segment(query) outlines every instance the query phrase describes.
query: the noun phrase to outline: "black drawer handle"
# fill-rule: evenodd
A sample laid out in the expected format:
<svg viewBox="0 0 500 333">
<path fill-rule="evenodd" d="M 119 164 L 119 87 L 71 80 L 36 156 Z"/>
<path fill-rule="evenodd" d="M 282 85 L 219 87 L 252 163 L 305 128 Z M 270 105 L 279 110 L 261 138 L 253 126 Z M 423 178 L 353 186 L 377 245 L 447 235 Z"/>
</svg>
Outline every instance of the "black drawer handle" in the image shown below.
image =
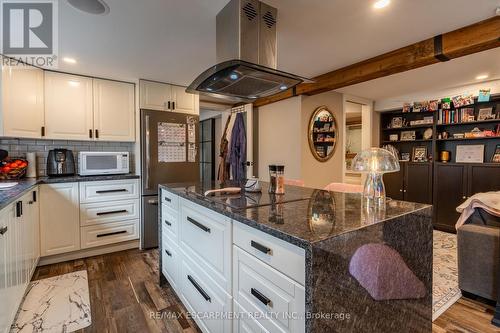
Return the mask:
<svg viewBox="0 0 500 333">
<path fill-rule="evenodd" d="M 172 257 L 172 254 L 167 250 L 165 250 L 165 253 L 170 257 Z"/>
<path fill-rule="evenodd" d="M 211 298 L 208 295 L 190 275 L 187 275 L 188 280 L 190 281 L 197 290 L 204 298 L 206 301 L 211 302 Z"/>
<path fill-rule="evenodd" d="M 164 220 L 164 221 L 167 226 L 171 226 L 172 224 L 172 223 L 166 220 Z"/>
<path fill-rule="evenodd" d="M 21 217 L 23 214 L 23 210 L 22 201 L 17 201 L 16 204 L 16 217 Z"/>
<path fill-rule="evenodd" d="M 263 245 L 252 240 L 251 242 L 251 246 L 260 251 L 266 254 L 271 254 L 271 249 Z"/>
<path fill-rule="evenodd" d="M 253 288 L 251 288 L 251 294 L 264 304 L 267 306 L 268 306 L 271 304 L 271 300 L 265 296 L 260 292 L 257 290 Z"/>
<path fill-rule="evenodd" d="M 113 214 L 124 213 L 128 212 L 128 211 L 124 209 L 125 210 L 120 210 L 104 212 L 100 212 L 96 213 L 97 216 Z"/>
<path fill-rule="evenodd" d="M 212 232 L 211 231 L 210 228 L 209 228 L 193 219 L 191 217 L 187 217 L 187 220 L 199 228 L 208 233 Z"/>
<path fill-rule="evenodd" d="M 8 227 L 6 226 L 1 228 L 0 229 L 0 235 L 4 235 L 8 230 Z"/>
<path fill-rule="evenodd" d="M 97 194 L 112 193 L 123 192 L 127 192 L 127 189 L 115 189 L 111 190 L 100 190 L 96 191 Z"/>
<path fill-rule="evenodd" d="M 115 235 L 127 233 L 126 229 L 121 231 L 113 232 L 103 234 L 99 234 L 95 237 L 101 238 L 99 237 L 103 237 Z"/>
<path fill-rule="evenodd" d="M 171 202 L 172 200 L 170 198 L 166 197 L 164 197 L 164 200 L 168 202 Z"/>
</svg>

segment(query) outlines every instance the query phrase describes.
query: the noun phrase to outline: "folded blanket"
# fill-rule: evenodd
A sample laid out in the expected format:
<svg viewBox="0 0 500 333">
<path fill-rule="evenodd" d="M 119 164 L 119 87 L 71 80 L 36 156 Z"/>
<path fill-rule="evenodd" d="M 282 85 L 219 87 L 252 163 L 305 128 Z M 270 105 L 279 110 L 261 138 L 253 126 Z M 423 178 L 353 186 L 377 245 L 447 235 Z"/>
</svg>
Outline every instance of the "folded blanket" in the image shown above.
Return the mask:
<svg viewBox="0 0 500 333">
<path fill-rule="evenodd" d="M 463 225 L 466 221 L 474 212 L 475 208 L 481 208 L 490 214 L 496 216 L 500 216 L 500 191 L 491 192 L 479 193 L 475 194 L 469 198 L 463 203 L 456 208 L 457 212 L 462 213 L 458 220 L 456 224 L 456 229 Z"/>
</svg>

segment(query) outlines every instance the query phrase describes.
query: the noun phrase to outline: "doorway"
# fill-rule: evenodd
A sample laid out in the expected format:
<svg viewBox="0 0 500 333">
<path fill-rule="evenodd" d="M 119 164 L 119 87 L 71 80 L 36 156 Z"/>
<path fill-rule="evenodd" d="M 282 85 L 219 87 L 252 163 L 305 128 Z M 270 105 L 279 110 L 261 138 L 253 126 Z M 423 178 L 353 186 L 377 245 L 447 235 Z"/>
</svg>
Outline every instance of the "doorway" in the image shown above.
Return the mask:
<svg viewBox="0 0 500 333">
<path fill-rule="evenodd" d="M 210 118 L 205 120 L 200 121 L 199 139 L 200 145 L 200 182 L 209 182 L 215 180 L 215 164 L 216 159 L 215 152 L 215 118 Z"/>
</svg>

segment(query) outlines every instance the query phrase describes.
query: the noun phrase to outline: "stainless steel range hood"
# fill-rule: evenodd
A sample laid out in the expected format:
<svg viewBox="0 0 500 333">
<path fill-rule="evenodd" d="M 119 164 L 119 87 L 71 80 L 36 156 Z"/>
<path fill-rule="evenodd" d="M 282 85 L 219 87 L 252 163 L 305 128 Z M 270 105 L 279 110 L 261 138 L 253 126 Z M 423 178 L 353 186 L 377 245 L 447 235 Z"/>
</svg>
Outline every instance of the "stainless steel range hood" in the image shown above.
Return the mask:
<svg viewBox="0 0 500 333">
<path fill-rule="evenodd" d="M 262 97 L 267 97 L 292 88 L 301 82 L 311 82 L 311 80 L 277 70 L 277 37 L 276 33 L 277 17 L 277 9 L 257 0 L 231 0 L 216 17 L 217 41 L 217 60 L 218 64 L 208 69 L 196 78 L 186 91 L 192 93 L 202 93 L 234 102 L 251 102 Z"/>
</svg>

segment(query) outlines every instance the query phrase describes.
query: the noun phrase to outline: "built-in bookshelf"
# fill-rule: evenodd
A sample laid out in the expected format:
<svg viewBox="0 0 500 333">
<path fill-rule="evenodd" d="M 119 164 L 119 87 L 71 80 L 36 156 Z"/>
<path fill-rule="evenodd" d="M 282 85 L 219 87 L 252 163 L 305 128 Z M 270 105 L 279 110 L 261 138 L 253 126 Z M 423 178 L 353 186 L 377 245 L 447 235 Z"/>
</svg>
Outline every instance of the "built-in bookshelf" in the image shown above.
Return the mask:
<svg viewBox="0 0 500 333">
<path fill-rule="evenodd" d="M 401 168 L 400 172 L 384 174 L 384 180 L 388 196 L 394 199 L 427 203 L 433 203 L 434 224 L 435 228 L 450 232 L 455 232 L 455 224 L 458 218 L 456 207 L 475 193 L 500 190 L 500 163 L 492 163 L 497 146 L 500 146 L 500 95 L 493 95 L 488 102 L 478 102 L 476 98 L 473 104 L 443 111 L 441 103 L 436 111 L 416 112 L 405 112 L 401 109 L 381 113 L 380 146 L 392 145 L 399 153 Z M 483 151 L 483 161 L 474 163 L 456 163 L 457 146 L 461 149 L 469 149 L 474 147 L 462 147 L 472 145 L 479 147 L 479 151 Z M 414 154 L 421 157 L 424 150 L 426 156 L 420 161 L 413 161 Z M 441 160 L 447 155 L 447 161 Z"/>
<path fill-rule="evenodd" d="M 443 110 L 441 103 L 437 111 L 415 112 L 403 112 L 403 108 L 382 113 L 381 118 L 380 142 L 381 146 L 392 145 L 400 152 L 400 160 L 404 160 L 403 156 L 412 160 L 414 147 L 427 148 L 427 161 L 440 161 L 440 153 L 447 150 L 450 154 L 450 164 L 455 162 L 457 145 L 477 144 L 484 145 L 484 163 L 491 162 L 497 145 L 500 144 L 500 95 L 493 95 L 488 102 L 478 102 L 476 97 L 473 104 L 455 108 L 451 105 L 450 109 Z"/>
</svg>

